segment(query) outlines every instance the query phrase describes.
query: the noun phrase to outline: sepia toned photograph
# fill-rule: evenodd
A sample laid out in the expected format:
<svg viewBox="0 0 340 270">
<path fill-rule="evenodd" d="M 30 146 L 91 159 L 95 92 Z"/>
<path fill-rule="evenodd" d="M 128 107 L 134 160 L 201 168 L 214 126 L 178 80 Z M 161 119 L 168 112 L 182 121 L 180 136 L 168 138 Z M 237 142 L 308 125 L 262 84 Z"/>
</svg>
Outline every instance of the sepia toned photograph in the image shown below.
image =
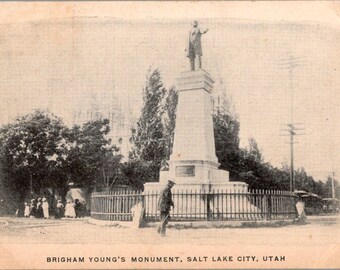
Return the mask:
<svg viewBox="0 0 340 270">
<path fill-rule="evenodd" d="M 340 6 L 339 2 L 315 1 L 260 2 L 234 1 L 163 2 L 159 1 L 92 2 L 0 2 L 0 269 L 339 269 L 340 145 Z"/>
</svg>

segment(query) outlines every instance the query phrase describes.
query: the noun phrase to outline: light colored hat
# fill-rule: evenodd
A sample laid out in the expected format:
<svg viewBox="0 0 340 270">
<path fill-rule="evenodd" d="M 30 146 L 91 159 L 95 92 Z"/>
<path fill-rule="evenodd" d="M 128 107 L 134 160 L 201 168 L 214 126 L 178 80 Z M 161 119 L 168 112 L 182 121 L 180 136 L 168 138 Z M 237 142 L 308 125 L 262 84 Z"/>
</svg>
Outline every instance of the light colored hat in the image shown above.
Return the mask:
<svg viewBox="0 0 340 270">
<path fill-rule="evenodd" d="M 46 201 L 47 200 L 44 196 L 42 200 L 42 201 Z"/>
</svg>

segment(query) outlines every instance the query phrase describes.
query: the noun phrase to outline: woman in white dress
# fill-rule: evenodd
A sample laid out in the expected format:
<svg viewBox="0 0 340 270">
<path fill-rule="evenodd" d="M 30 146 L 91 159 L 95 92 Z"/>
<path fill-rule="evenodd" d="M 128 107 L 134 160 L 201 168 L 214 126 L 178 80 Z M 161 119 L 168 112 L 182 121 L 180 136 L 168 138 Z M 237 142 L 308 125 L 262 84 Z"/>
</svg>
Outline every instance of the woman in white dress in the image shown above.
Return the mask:
<svg viewBox="0 0 340 270">
<path fill-rule="evenodd" d="M 30 212 L 30 208 L 27 202 L 25 202 L 24 205 L 25 205 L 24 212 L 24 217 L 29 217 Z"/>
<path fill-rule="evenodd" d="M 69 200 L 67 200 L 67 203 L 65 207 L 65 217 L 74 218 L 76 217 L 74 205 L 74 203 L 73 203 Z"/>
<path fill-rule="evenodd" d="M 42 200 L 42 204 L 43 214 L 44 218 L 48 219 L 49 217 L 49 205 L 46 198 L 44 197 Z"/>
<path fill-rule="evenodd" d="M 65 207 L 65 211 L 64 216 L 67 218 L 71 217 L 70 216 L 70 209 L 71 205 L 70 204 L 70 200 L 67 200 Z"/>
<path fill-rule="evenodd" d="M 75 218 L 76 216 L 75 208 L 75 204 L 76 203 L 72 202 L 69 204 L 71 205 L 70 210 L 70 217 Z"/>
</svg>

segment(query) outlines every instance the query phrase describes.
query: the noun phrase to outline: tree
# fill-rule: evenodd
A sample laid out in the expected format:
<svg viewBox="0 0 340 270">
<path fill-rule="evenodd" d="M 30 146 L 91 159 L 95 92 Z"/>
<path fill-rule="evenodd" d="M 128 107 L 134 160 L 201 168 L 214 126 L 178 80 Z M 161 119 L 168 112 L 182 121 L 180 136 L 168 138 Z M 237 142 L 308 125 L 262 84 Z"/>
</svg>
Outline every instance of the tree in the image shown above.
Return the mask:
<svg viewBox="0 0 340 270">
<path fill-rule="evenodd" d="M 178 102 L 178 93 L 174 86 L 169 89 L 165 100 L 164 111 L 165 111 L 164 116 L 164 135 L 166 143 L 166 154 L 164 158 L 165 160 L 169 160 L 172 152 L 174 139 L 174 135 L 176 120 L 176 113 Z"/>
<path fill-rule="evenodd" d="M 108 119 L 103 119 L 101 120 L 93 121 L 86 123 L 81 127 L 75 126 L 68 131 L 67 139 L 70 143 L 69 152 L 68 156 L 66 160 L 65 169 L 68 173 L 69 180 L 80 186 L 87 187 L 91 189 L 97 186 L 102 187 L 104 181 L 108 181 L 103 179 L 103 169 L 106 174 L 110 170 L 109 166 L 118 166 L 121 157 L 118 153 L 118 148 L 115 146 L 111 146 L 111 140 L 106 138 L 110 130 L 109 121 Z"/>
<path fill-rule="evenodd" d="M 328 176 L 326 181 L 323 186 L 323 196 L 327 198 L 332 198 L 332 177 Z M 338 191 L 337 193 L 338 187 L 339 185 L 337 180 L 334 180 L 334 185 L 336 198 L 338 198 Z"/>
<path fill-rule="evenodd" d="M 121 167 L 121 163 L 122 155 L 118 154 L 119 149 L 118 148 L 114 146 L 112 150 L 113 151 L 108 151 L 106 152 L 104 158 L 103 156 L 103 161 L 98 177 L 97 176 L 98 181 L 96 184 L 97 189 L 111 190 L 114 184 L 118 183 L 120 179 Z"/>
<path fill-rule="evenodd" d="M 259 149 L 256 140 L 253 138 L 249 138 L 249 144 L 248 148 L 241 150 L 241 155 L 239 167 L 240 173 L 240 178 L 248 184 L 250 189 L 279 189 L 280 184 L 274 180 L 275 170 L 273 166 L 269 163 L 264 162 L 261 151 Z"/>
<path fill-rule="evenodd" d="M 27 196 L 27 191 L 38 192 L 40 188 L 57 186 L 57 182 L 61 182 L 65 181 L 65 175 L 62 164 L 66 158 L 63 148 L 64 140 L 63 135 L 66 129 L 61 120 L 52 114 L 40 111 L 36 111 L 35 113 L 26 115 L 17 119 L 13 124 L 6 125 L 0 129 L 1 159 L 6 183 L 16 195 L 16 197 L 20 200 Z"/>
<path fill-rule="evenodd" d="M 136 127 L 132 129 L 132 140 L 134 145 L 130 155 L 130 159 L 139 159 L 143 162 L 152 162 L 150 166 L 154 168 L 154 172 L 149 181 L 157 181 L 159 176 L 159 170 L 161 166 L 161 163 L 166 154 L 166 138 L 164 135 L 164 127 L 162 119 L 164 113 L 163 100 L 165 96 L 166 90 L 163 86 L 160 73 L 158 69 L 155 69 L 148 77 L 143 93 L 143 97 L 144 105 L 141 111 L 141 114 L 137 122 Z"/>
<path fill-rule="evenodd" d="M 119 165 L 121 157 L 118 153 L 118 148 L 110 145 L 110 140 L 106 138 L 109 131 L 109 121 L 105 119 L 86 123 L 82 127 L 76 126 L 70 129 L 65 126 L 59 118 L 47 112 L 36 111 L 36 112 L 19 118 L 13 123 L 0 128 L 0 160 L 3 173 L 4 186 L 9 187 L 15 198 L 21 201 L 28 195 L 32 196 L 29 191 L 40 194 L 41 188 L 52 188 L 52 194 L 54 199 L 54 192 L 58 187 L 62 197 L 65 196 L 72 182 L 79 186 L 92 189 L 97 186 L 109 188 L 119 172 Z M 105 172 L 105 179 L 101 178 Z"/>
<path fill-rule="evenodd" d="M 248 139 L 249 143 L 249 149 L 248 151 L 250 156 L 251 156 L 258 162 L 263 162 L 263 159 L 262 154 L 255 139 L 256 138 L 251 137 Z"/>
<path fill-rule="evenodd" d="M 143 188 L 143 184 L 146 182 L 150 182 L 150 179 L 153 179 L 156 170 L 155 165 L 153 162 L 148 162 L 142 161 L 139 159 L 130 159 L 129 161 L 123 164 L 122 163 L 121 171 L 122 177 L 118 183 L 121 184 L 127 185 L 133 187 L 133 188 L 142 190 Z"/>
<path fill-rule="evenodd" d="M 241 154 L 239 146 L 239 130 L 240 126 L 239 122 L 235 119 L 228 115 L 217 113 L 219 114 L 213 115 L 214 132 L 216 155 L 218 159 L 221 164 L 220 167 L 221 169 L 229 171 L 231 180 L 239 180 L 239 170 L 240 154 Z"/>
</svg>

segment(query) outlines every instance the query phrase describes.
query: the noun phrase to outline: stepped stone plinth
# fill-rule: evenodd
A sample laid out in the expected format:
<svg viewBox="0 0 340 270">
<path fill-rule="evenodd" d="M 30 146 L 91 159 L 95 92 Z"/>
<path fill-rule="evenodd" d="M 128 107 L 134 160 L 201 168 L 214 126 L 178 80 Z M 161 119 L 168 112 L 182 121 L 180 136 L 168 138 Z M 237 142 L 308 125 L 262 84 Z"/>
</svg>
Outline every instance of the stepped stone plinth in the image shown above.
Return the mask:
<svg viewBox="0 0 340 270">
<path fill-rule="evenodd" d="M 208 72 L 202 69 L 194 71 L 189 71 L 181 73 L 177 80 L 177 88 L 179 92 L 179 97 L 176 115 L 176 123 L 174 137 L 173 151 L 170 157 L 169 164 L 169 170 L 160 172 L 160 183 L 149 183 L 145 184 L 145 190 L 158 190 L 167 184 L 167 180 L 174 180 L 176 183 L 172 190 L 204 190 L 208 191 L 215 190 L 231 190 L 247 191 L 247 185 L 242 182 L 229 182 L 229 175 L 228 171 L 218 169 L 219 165 L 216 155 L 215 146 L 212 114 L 211 91 L 212 93 L 214 81 Z"/>
</svg>

